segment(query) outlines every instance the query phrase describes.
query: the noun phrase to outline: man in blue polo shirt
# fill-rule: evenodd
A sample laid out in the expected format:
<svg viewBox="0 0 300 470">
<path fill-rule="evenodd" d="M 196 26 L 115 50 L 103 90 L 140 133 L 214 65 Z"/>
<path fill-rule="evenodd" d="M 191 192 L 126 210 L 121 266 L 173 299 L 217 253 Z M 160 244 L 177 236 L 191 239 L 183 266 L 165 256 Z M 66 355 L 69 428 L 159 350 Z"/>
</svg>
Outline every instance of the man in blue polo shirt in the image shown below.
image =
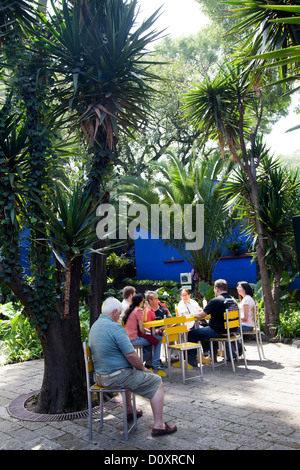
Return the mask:
<svg viewBox="0 0 300 470">
<path fill-rule="evenodd" d="M 131 417 L 133 412 L 131 398 L 131 391 L 144 397 L 149 398 L 153 414 L 154 422 L 152 432 L 152 436 L 174 433 L 177 429 L 176 425 L 169 425 L 163 421 L 164 390 L 161 378 L 144 367 L 143 363 L 134 348 L 129 338 L 125 329 L 117 322 L 122 309 L 122 304 L 116 299 L 111 297 L 106 300 L 103 305 L 101 314 L 90 330 L 89 343 L 92 353 L 93 360 L 97 383 L 101 386 L 109 388 L 127 388 L 126 399 L 128 416 Z M 138 416 L 142 416 L 142 410 L 139 410 Z"/>
</svg>

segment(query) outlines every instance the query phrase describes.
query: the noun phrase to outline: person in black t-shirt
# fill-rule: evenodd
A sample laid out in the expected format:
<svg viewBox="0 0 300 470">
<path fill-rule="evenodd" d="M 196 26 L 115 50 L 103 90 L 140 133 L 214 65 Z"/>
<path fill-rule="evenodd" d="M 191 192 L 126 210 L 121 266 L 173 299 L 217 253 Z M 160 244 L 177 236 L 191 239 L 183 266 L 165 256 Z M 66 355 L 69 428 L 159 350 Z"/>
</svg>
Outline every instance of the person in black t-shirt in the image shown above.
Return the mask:
<svg viewBox="0 0 300 470">
<path fill-rule="evenodd" d="M 197 314 L 196 313 L 194 318 L 203 319 L 208 315 L 210 315 L 209 325 L 204 327 L 192 330 L 188 334 L 188 341 L 195 342 L 201 342 L 204 355 L 210 351 L 210 338 L 214 338 L 226 333 L 226 329 L 224 327 L 224 314 L 226 310 L 231 307 L 238 308 L 236 301 L 228 293 L 228 286 L 226 280 L 220 279 L 214 282 L 214 286 L 215 298 L 209 301 L 204 309 Z M 196 357 L 196 350 L 190 350 L 188 353 L 188 361 L 190 365 L 197 366 Z M 214 355 L 215 361 L 217 356 L 217 342 L 213 342 L 214 350 Z"/>
</svg>

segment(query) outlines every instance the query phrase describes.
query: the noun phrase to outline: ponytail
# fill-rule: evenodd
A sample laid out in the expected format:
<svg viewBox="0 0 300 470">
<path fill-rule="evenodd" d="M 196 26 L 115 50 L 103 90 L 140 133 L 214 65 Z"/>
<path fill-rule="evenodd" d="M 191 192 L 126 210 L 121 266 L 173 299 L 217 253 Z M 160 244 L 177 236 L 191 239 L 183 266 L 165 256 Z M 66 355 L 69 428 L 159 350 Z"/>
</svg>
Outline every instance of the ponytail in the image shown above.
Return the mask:
<svg viewBox="0 0 300 470">
<path fill-rule="evenodd" d="M 132 302 L 128 309 L 125 312 L 123 320 L 124 324 L 125 325 L 130 315 L 135 308 L 138 307 L 143 300 L 143 295 L 141 294 L 136 294 L 132 296 Z"/>
</svg>

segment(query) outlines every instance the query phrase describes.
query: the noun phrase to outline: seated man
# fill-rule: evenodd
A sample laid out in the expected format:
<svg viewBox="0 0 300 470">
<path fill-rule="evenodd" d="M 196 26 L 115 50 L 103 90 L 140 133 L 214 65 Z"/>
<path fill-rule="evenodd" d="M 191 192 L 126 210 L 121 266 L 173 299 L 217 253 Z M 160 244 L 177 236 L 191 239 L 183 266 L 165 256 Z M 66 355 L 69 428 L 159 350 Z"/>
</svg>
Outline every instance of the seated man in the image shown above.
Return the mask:
<svg viewBox="0 0 300 470">
<path fill-rule="evenodd" d="M 204 309 L 199 312 L 194 314 L 195 318 L 204 319 L 206 315 L 210 315 L 209 325 L 207 326 L 189 331 L 188 336 L 188 341 L 195 342 L 201 341 L 204 355 L 210 351 L 210 338 L 219 337 L 221 333 L 222 335 L 227 333 L 224 327 L 224 314 L 227 308 L 235 307 L 238 311 L 238 306 L 234 298 L 229 295 L 227 283 L 225 280 L 220 279 L 214 282 L 214 286 L 215 298 L 209 301 Z M 190 365 L 195 366 L 197 365 L 196 358 L 196 351 L 191 349 L 188 353 L 188 361 Z M 217 353 L 217 342 L 213 342 L 214 350 L 214 358 L 216 361 Z M 228 347 L 227 343 L 225 347 Z"/>
<path fill-rule="evenodd" d="M 131 391 L 144 397 L 149 398 L 153 414 L 154 422 L 152 432 L 152 436 L 174 433 L 177 429 L 176 425 L 169 425 L 163 422 L 163 413 L 164 395 L 162 378 L 146 369 L 134 348 L 125 329 L 117 323 L 122 307 L 121 303 L 115 298 L 108 298 L 104 303 L 102 309 L 102 313 L 90 330 L 89 343 L 91 349 L 96 375 L 96 381 L 98 385 L 109 388 L 126 388 L 126 400 L 128 419 L 132 419 L 133 415 L 133 411 L 131 399 Z M 142 415 L 142 410 L 137 410 L 138 417 Z"/>
<path fill-rule="evenodd" d="M 147 317 L 147 321 L 153 321 L 154 319 L 171 317 L 171 315 L 167 307 L 158 300 L 158 296 L 157 292 L 152 291 L 148 291 L 145 293 L 145 297 L 148 303 L 146 310 Z"/>
<path fill-rule="evenodd" d="M 120 322 L 122 322 L 126 311 L 128 309 L 132 302 L 132 296 L 136 294 L 136 290 L 134 287 L 130 286 L 125 286 L 123 289 L 122 294 L 123 298 L 122 305 L 122 310 L 120 316 Z"/>
</svg>

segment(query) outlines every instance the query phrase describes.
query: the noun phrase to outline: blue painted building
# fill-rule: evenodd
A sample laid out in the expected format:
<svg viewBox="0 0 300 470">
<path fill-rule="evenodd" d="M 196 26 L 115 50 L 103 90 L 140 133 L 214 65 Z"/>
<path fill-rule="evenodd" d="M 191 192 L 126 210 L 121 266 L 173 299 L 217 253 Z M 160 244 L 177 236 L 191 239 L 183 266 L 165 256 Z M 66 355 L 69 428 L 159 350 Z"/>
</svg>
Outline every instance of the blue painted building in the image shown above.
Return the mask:
<svg viewBox="0 0 300 470">
<path fill-rule="evenodd" d="M 192 267 L 182 256 L 177 250 L 170 246 L 164 244 L 163 240 L 151 239 L 151 234 L 146 235 L 143 231 L 143 238 L 135 238 L 136 267 L 137 277 L 138 280 L 160 280 L 158 281 L 171 280 L 180 283 L 180 273 L 187 273 L 191 272 Z M 213 279 L 226 279 L 229 287 L 236 287 L 237 282 L 242 281 L 246 281 L 250 283 L 257 283 L 257 265 L 256 261 L 252 261 L 251 255 L 245 254 L 246 249 L 245 245 L 241 250 L 242 255 L 236 256 L 230 256 L 230 252 L 226 251 L 213 272 Z M 289 288 L 300 290 L 300 276 L 293 283 Z M 244 241 L 241 236 L 241 240 Z"/>
<path fill-rule="evenodd" d="M 143 231 L 143 238 L 135 238 L 135 245 L 137 280 L 171 280 L 180 283 L 180 273 L 186 273 L 191 272 L 192 268 L 190 264 L 186 261 L 178 251 L 172 247 L 164 244 L 163 240 L 151 239 L 151 233 L 146 237 Z M 242 280 L 253 283 L 257 283 L 257 269 L 256 262 L 252 262 L 252 255 L 230 256 L 230 252 L 225 252 L 223 257 L 215 268 L 213 275 L 213 279 L 223 278 L 227 280 L 229 287 L 236 287 L 237 282 Z"/>
</svg>

